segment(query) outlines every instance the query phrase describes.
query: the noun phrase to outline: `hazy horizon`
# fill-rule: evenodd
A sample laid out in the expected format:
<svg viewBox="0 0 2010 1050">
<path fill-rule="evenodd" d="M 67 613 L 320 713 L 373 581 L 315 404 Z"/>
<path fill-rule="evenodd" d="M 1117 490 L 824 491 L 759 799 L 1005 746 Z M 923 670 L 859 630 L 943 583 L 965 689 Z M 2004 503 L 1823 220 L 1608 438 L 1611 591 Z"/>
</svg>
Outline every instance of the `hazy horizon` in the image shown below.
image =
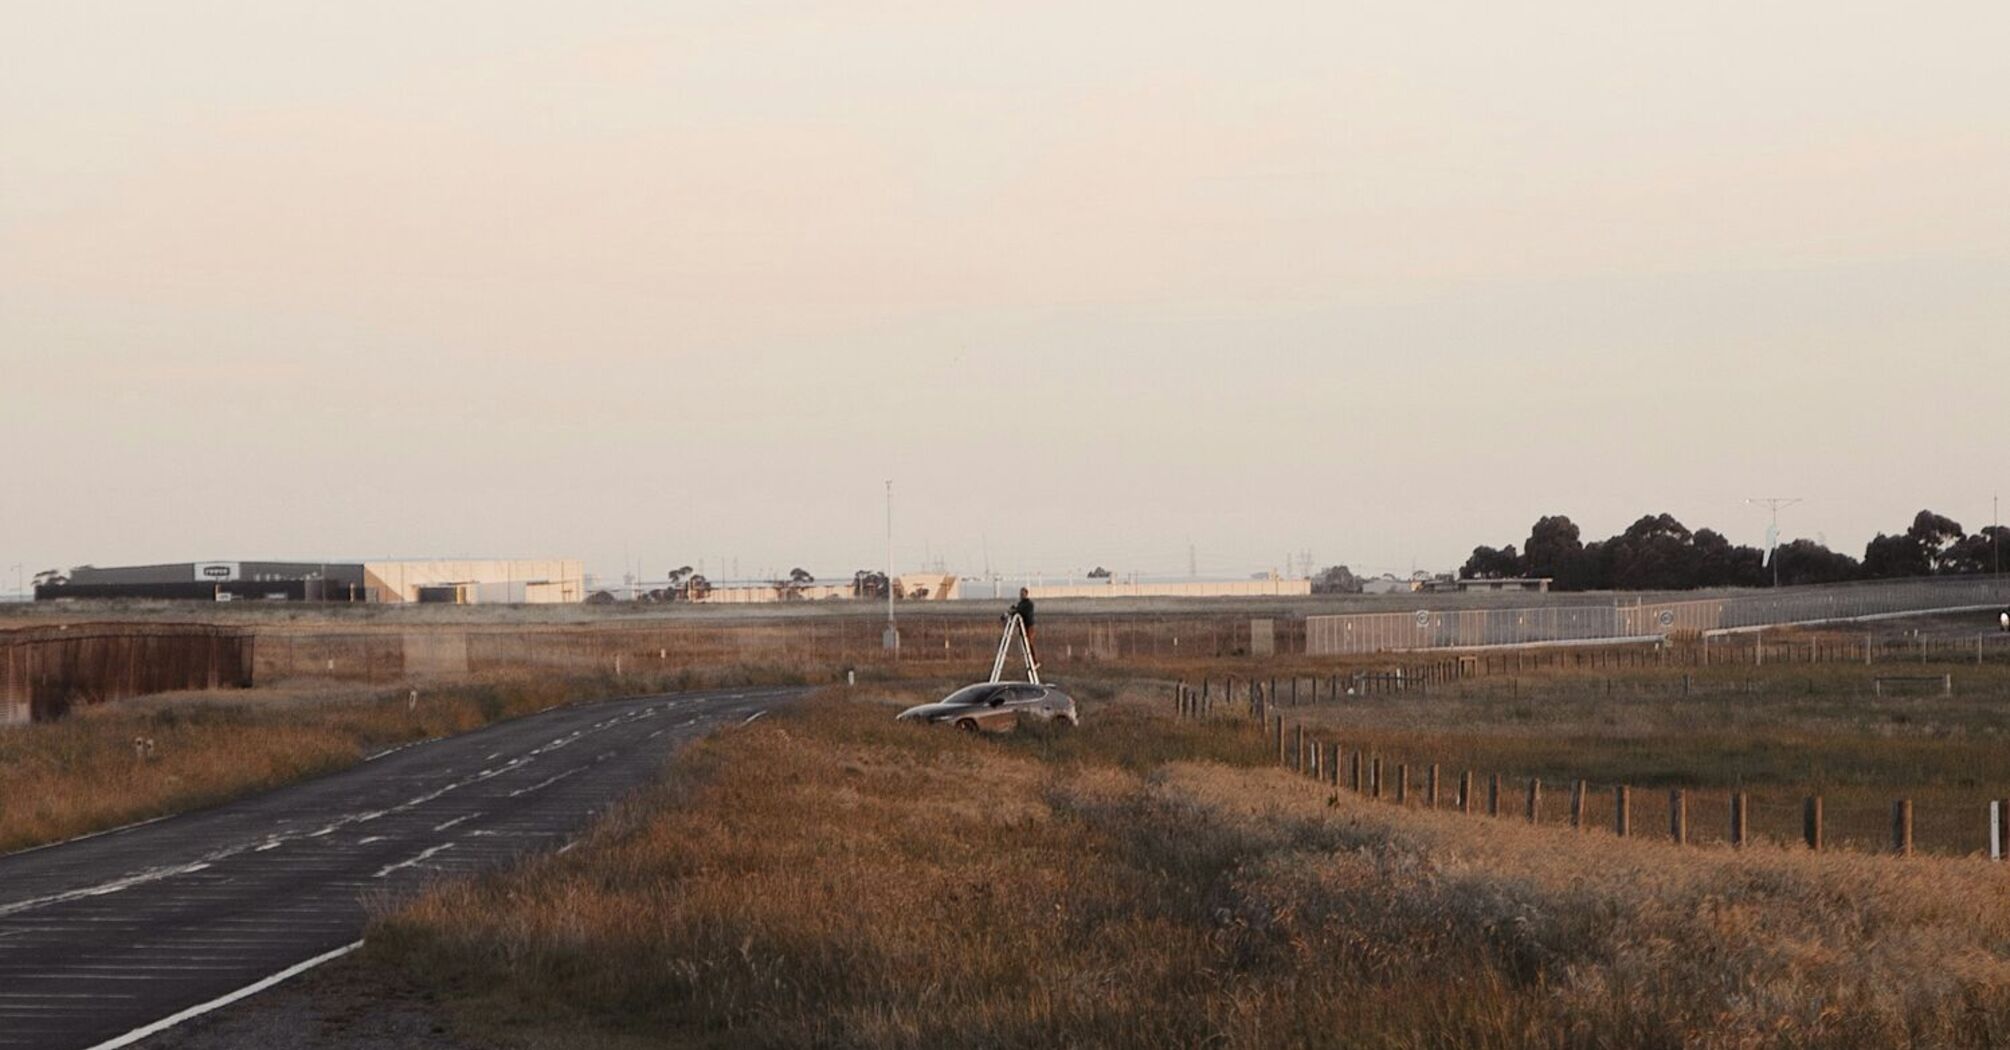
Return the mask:
<svg viewBox="0 0 2010 1050">
<path fill-rule="evenodd" d="M 1174 573 L 1249 574 L 1301 553 L 1366 574 L 1457 567 L 1475 545 L 1521 544 L 1537 516 L 1567 513 L 1590 541 L 1657 512 L 1761 546 L 1769 517 L 1747 497 L 1799 496 L 1780 529 L 1851 554 L 1927 507 L 1977 530 L 2005 485 L 2002 380 L 2010 328 L 2010 9 L 1966 3 L 1926 13 L 1866 4 L 1466 7 L 953 3 L 521 4 L 22 5 L 0 54 L 0 431 L 13 465 L 0 570 L 265 556 L 577 556 L 604 579 L 707 562 L 845 572 L 884 561 L 884 480 L 895 479 L 896 561 L 904 571 L 936 557 L 957 571 Z"/>
</svg>

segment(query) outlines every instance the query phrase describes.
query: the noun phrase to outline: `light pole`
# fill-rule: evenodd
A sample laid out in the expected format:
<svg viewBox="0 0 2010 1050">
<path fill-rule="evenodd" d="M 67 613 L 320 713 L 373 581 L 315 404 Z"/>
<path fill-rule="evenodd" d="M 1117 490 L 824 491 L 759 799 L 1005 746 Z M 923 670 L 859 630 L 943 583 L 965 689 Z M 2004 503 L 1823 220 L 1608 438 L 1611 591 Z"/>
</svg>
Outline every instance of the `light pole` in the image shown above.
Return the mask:
<svg viewBox="0 0 2010 1050">
<path fill-rule="evenodd" d="M 887 604 L 887 625 L 885 629 L 883 642 L 885 649 L 897 656 L 899 648 L 899 637 L 894 615 L 894 584 L 892 543 L 893 531 L 893 507 L 892 480 L 885 481 L 886 493 L 886 561 L 885 592 Z"/>
<path fill-rule="evenodd" d="M 1778 514 L 1780 510 L 1803 501 L 1802 498 L 1766 497 L 1746 499 L 1747 504 L 1765 504 L 1771 509 L 1771 524 L 1768 531 L 1769 558 L 1772 562 L 1772 585 L 1775 589 L 1779 586 L 1778 541 Z"/>
</svg>

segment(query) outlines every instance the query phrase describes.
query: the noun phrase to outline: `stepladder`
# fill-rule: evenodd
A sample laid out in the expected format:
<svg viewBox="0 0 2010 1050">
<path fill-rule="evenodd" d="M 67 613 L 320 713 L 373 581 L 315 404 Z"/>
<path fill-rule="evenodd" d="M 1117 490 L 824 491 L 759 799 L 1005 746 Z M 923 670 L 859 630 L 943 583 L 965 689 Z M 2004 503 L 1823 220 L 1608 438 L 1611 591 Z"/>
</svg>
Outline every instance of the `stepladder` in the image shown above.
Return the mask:
<svg viewBox="0 0 2010 1050">
<path fill-rule="evenodd" d="M 1041 684 L 1036 656 L 1022 618 L 1016 612 L 1008 615 L 997 651 L 989 681 L 994 684 L 1002 681 L 1006 665 L 1011 656 L 1015 641 L 1022 652 L 1027 682 L 1034 684 Z"/>
</svg>

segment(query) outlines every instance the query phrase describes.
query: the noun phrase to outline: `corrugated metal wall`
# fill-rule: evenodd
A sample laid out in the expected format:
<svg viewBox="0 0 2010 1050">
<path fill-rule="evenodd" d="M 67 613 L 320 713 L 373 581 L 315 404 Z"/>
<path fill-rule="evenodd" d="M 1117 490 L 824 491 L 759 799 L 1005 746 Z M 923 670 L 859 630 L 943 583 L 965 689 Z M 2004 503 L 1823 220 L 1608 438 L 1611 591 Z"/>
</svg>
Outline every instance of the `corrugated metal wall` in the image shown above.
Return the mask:
<svg viewBox="0 0 2010 1050">
<path fill-rule="evenodd" d="M 256 638 L 250 631 L 238 628 L 188 624 L 78 624 L 0 632 L 0 724 L 58 718 L 76 706 L 171 690 L 250 687 L 252 680 Z"/>
</svg>

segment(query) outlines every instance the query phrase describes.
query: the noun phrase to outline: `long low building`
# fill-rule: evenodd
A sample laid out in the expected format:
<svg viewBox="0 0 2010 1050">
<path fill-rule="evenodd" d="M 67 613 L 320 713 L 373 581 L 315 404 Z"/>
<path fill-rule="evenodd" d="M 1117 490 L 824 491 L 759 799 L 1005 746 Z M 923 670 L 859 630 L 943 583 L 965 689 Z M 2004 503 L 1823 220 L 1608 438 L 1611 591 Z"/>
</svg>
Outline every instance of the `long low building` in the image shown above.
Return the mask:
<svg viewBox="0 0 2010 1050">
<path fill-rule="evenodd" d="M 1110 580 L 1096 583 L 1050 584 L 1025 585 L 1030 597 L 1036 600 L 1049 599 L 1262 597 L 1310 596 L 1312 582 L 1307 579 L 1268 578 L 1257 580 L 1229 581 L 1178 581 L 1156 582 Z M 1008 589 L 1007 596 L 1016 595 L 1016 589 Z"/>
<path fill-rule="evenodd" d="M 585 597 L 584 562 L 571 559 L 502 559 L 494 560 L 406 560 L 347 562 L 218 561 L 101 568 L 92 566 L 76 568 L 65 578 L 36 586 L 36 600 L 117 599 L 190 600 L 262 600 L 328 602 L 495 604 L 546 604 L 582 602 Z"/>
</svg>

